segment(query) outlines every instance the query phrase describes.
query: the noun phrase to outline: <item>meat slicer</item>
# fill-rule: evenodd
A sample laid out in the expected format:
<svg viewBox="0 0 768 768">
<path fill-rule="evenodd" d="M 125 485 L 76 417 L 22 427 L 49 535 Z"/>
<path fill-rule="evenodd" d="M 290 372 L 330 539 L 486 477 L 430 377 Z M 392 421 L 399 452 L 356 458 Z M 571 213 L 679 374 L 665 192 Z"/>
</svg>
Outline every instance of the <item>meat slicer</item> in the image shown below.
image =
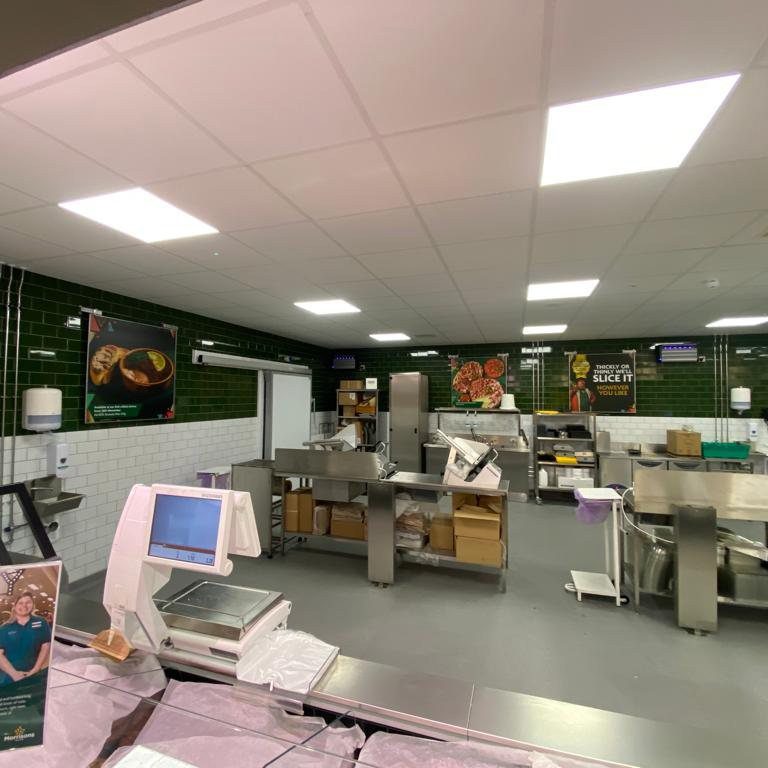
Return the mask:
<svg viewBox="0 0 768 768">
<path fill-rule="evenodd" d="M 457 485 L 464 485 L 468 487 L 478 488 L 495 489 L 499 487 L 501 480 L 501 469 L 494 463 L 499 454 L 493 447 L 485 443 L 447 435 L 441 430 L 437 430 L 436 436 L 450 447 L 449 454 L 443 478 L 444 484 Z"/>
</svg>

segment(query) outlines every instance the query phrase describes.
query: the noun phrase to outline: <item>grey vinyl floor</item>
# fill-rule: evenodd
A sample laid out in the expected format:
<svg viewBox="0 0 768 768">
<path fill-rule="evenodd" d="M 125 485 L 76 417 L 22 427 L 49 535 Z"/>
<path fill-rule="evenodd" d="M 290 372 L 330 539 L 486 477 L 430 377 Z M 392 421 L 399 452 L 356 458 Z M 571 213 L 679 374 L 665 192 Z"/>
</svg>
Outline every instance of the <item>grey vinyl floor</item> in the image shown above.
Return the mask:
<svg viewBox="0 0 768 768">
<path fill-rule="evenodd" d="M 576 522 L 570 505 L 512 504 L 509 529 L 510 568 L 507 594 L 499 593 L 493 576 L 421 565 L 403 565 L 396 571 L 396 583 L 385 590 L 368 583 L 364 557 L 311 550 L 304 544 L 279 557 L 238 562 L 234 576 L 239 582 L 283 592 L 294 604 L 288 624 L 339 646 L 344 654 L 404 668 L 469 680 L 483 685 L 547 697 L 665 721 L 760 732 L 764 730 L 768 711 L 768 612 L 721 606 L 719 633 L 694 637 L 675 626 L 672 601 L 645 599 L 638 614 L 631 605 L 618 608 L 605 598 L 586 598 L 581 604 L 563 588 L 571 569 L 600 570 L 602 566 L 602 531 Z M 77 588 L 82 596 L 100 599 L 102 586 L 94 578 Z M 182 587 L 189 574 L 177 573 L 169 588 Z"/>
</svg>

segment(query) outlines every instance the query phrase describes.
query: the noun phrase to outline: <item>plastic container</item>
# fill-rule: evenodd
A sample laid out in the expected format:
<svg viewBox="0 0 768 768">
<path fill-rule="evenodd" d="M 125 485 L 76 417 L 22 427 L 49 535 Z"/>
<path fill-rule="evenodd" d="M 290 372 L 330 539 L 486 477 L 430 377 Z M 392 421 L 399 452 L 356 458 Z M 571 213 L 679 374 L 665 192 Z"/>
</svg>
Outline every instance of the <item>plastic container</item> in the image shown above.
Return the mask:
<svg viewBox="0 0 768 768">
<path fill-rule="evenodd" d="M 612 502 L 609 500 L 588 500 L 583 497 L 578 488 L 574 488 L 574 496 L 578 502 L 576 513 L 577 521 L 588 524 L 598 524 L 606 521 L 612 509 Z"/>
<path fill-rule="evenodd" d="M 702 457 L 707 458 L 740 459 L 745 459 L 749 456 L 750 446 L 747 444 L 732 442 L 728 443 L 720 442 L 702 442 Z"/>
</svg>

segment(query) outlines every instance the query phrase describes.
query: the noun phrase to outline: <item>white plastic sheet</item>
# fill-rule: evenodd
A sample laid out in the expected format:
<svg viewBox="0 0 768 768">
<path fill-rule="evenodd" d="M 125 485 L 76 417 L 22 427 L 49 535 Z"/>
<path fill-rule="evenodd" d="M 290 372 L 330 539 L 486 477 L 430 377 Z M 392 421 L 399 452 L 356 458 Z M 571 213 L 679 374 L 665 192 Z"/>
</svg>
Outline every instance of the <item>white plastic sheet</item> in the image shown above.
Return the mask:
<svg viewBox="0 0 768 768">
<path fill-rule="evenodd" d="M 336 657 L 339 649 L 307 633 L 293 630 L 275 630 L 256 640 L 244 658 L 237 663 L 236 674 L 238 680 L 256 684 L 268 684 L 279 689 L 303 694 L 309 691 Z"/>
</svg>

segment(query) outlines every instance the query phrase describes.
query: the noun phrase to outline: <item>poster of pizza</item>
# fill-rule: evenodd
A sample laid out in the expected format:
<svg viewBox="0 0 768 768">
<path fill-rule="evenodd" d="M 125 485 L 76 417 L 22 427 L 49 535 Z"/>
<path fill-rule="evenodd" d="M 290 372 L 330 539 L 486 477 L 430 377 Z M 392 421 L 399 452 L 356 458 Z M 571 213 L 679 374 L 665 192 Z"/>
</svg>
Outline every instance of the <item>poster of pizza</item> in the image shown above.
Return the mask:
<svg viewBox="0 0 768 768">
<path fill-rule="evenodd" d="M 622 413 L 636 413 L 635 353 L 631 351 L 620 353 L 592 354 L 573 353 L 569 360 L 569 403 L 571 412 Z"/>
<path fill-rule="evenodd" d="M 175 404 L 176 355 L 177 329 L 170 326 L 155 326 L 88 313 L 86 317 L 88 321 L 86 382 L 85 387 L 85 423 L 144 420 L 168 420 L 174 418 Z"/>
<path fill-rule="evenodd" d="M 502 395 L 506 393 L 507 369 L 507 354 L 503 353 L 492 357 L 467 359 L 459 356 L 450 356 L 451 394 L 451 403 L 453 407 L 461 407 L 481 409 L 490 409 L 499 408 Z"/>
<path fill-rule="evenodd" d="M 50 662 L 61 569 L 61 562 L 40 562 L 20 565 L 0 566 L 0 671 L 0 751 L 38 746 L 44 743 L 44 726 Z"/>
</svg>

